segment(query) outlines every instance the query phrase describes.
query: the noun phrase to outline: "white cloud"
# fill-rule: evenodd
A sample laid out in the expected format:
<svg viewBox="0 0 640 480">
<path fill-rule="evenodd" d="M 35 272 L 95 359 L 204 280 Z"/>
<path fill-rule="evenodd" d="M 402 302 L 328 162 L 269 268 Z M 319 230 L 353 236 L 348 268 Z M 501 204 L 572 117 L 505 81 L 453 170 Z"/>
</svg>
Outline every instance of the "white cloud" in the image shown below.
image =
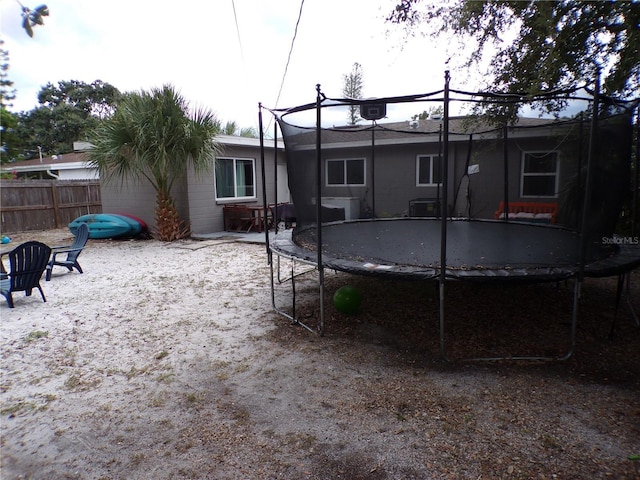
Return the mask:
<svg viewBox="0 0 640 480">
<path fill-rule="evenodd" d="M 89 82 L 100 79 L 124 91 L 146 89 L 168 83 L 174 84 L 192 103 L 211 108 L 224 120 L 234 120 L 242 126 L 257 126 L 258 102 L 274 108 L 300 8 L 300 0 L 235 0 L 240 42 L 238 38 L 232 0 L 161 2 L 145 0 L 112 0 L 108 2 L 67 0 L 47 0 L 51 14 L 30 39 L 20 27 L 20 7 L 14 0 L 1 0 L 0 5 L 1 22 L 5 47 L 10 53 L 9 78 L 14 81 L 18 96 L 13 110 L 29 110 L 37 104 L 37 93 L 45 83 L 74 79 Z M 278 106 L 292 106 L 315 101 L 315 84 L 321 83 L 325 95 L 341 97 L 343 75 L 349 72 L 354 61 L 363 65 L 365 96 L 389 96 L 428 92 L 442 88 L 446 58 L 451 53 L 418 36 L 405 44 L 400 34 L 386 34 L 394 28 L 383 20 L 395 4 L 395 0 L 306 0 L 288 71 Z M 458 78 L 456 84 L 464 84 L 466 79 Z"/>
</svg>

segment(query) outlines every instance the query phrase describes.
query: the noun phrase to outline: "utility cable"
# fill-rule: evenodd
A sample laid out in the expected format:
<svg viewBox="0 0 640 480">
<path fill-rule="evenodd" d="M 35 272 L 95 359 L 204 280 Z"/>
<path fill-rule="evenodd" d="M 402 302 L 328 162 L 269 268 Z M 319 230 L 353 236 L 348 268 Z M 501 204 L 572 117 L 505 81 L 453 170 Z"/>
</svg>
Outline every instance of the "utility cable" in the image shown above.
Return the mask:
<svg viewBox="0 0 640 480">
<path fill-rule="evenodd" d="M 304 0 L 301 0 L 300 8 L 298 13 L 298 17 L 296 23 L 293 36 L 290 47 L 282 79 L 276 100 L 275 105 L 273 110 L 277 109 L 285 81 L 293 50 L 298 31 L 299 24 L 301 19 L 302 12 L 304 4 Z M 269 131 L 272 122 L 274 118 L 273 115 L 269 120 L 269 121 L 265 130 Z"/>
<path fill-rule="evenodd" d="M 233 11 L 236 29 L 238 42 L 243 66 L 243 68 L 245 64 L 243 48 L 239 27 L 239 26 L 236 9 L 234 0 L 231 0 Z"/>
<path fill-rule="evenodd" d="M 291 59 L 295 41 L 297 36 L 299 24 L 301 19 L 302 12 L 304 4 L 304 0 L 301 0 L 301 2 L 297 20 L 295 25 L 294 34 L 292 39 L 288 56 L 283 75 L 278 94 L 276 100 L 275 104 L 275 108 L 277 108 L 279 101 L 283 88 Z"/>
</svg>

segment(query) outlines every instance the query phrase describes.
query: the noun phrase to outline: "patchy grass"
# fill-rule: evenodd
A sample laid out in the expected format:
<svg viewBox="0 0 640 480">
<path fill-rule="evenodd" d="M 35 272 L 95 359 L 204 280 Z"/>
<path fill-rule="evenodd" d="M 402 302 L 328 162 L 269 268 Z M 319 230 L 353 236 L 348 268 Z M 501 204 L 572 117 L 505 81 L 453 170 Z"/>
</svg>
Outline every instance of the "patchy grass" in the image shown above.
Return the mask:
<svg viewBox="0 0 640 480">
<path fill-rule="evenodd" d="M 173 382 L 175 379 L 175 375 L 174 373 L 166 372 L 168 373 L 162 373 L 160 374 L 156 377 L 156 381 L 160 383 L 164 383 L 168 384 Z"/>
<path fill-rule="evenodd" d="M 160 352 L 155 356 L 156 361 L 157 360 L 161 360 L 169 355 L 169 352 L 168 352 L 164 350 Z"/>
<path fill-rule="evenodd" d="M 187 402 L 191 407 L 195 407 L 203 403 L 207 395 L 203 392 L 189 392 L 191 393 L 186 393 L 185 392 L 184 397 Z"/>
<path fill-rule="evenodd" d="M 53 394 L 42 394 L 37 397 L 42 401 L 30 400 L 31 401 L 21 400 L 15 403 L 10 403 L 0 408 L 0 415 L 12 417 L 21 412 L 32 411 L 42 411 L 48 408 L 49 403 L 57 399 L 57 396 Z"/>
<path fill-rule="evenodd" d="M 35 330 L 27 334 L 24 338 L 25 343 L 30 343 L 39 339 L 45 338 L 48 337 L 49 333 L 48 331 Z"/>
</svg>

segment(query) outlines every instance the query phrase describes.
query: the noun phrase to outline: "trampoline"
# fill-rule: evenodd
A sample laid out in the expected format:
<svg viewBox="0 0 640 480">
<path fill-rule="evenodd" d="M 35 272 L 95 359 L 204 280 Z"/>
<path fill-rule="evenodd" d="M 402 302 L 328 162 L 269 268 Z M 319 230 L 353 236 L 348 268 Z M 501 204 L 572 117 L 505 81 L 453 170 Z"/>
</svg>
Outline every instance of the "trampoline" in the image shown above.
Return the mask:
<svg viewBox="0 0 640 480">
<path fill-rule="evenodd" d="M 456 219 L 448 221 L 447 261 L 445 271 L 445 279 L 490 282 L 546 282 L 562 280 L 576 276 L 579 270 L 579 234 L 568 229 L 513 222 Z M 424 218 L 403 218 L 399 219 L 381 219 L 331 223 L 322 227 L 323 243 L 322 254 L 324 266 L 333 270 L 362 275 L 374 275 L 410 279 L 433 280 L 440 276 L 440 244 L 441 229 L 440 220 Z M 601 277 L 622 274 L 640 265 L 640 255 L 632 245 L 605 245 L 594 241 L 589 247 L 584 268 L 585 276 Z M 281 234 L 272 239 L 271 248 L 279 254 L 312 262 L 317 261 L 317 229 L 307 228 L 297 234 L 295 243 L 291 235 Z"/>
<path fill-rule="evenodd" d="M 581 282 L 587 277 L 619 276 L 618 298 L 628 273 L 640 266 L 640 250 L 635 232 L 637 173 L 631 190 L 632 125 L 637 103 L 601 101 L 597 84 L 593 98 L 577 97 L 574 92 L 561 92 L 565 99 L 585 100 L 588 112 L 567 121 L 533 119 L 518 126 L 505 124 L 497 128 L 482 121 L 471 128 L 449 113 L 452 100 L 447 71 L 444 90 L 430 94 L 369 100 L 327 99 L 317 86 L 316 103 L 273 112 L 283 134 L 291 195 L 296 215 L 296 228 L 266 237 L 271 273 L 273 309 L 311 331 L 315 330 L 296 319 L 295 273 L 285 280 L 292 280 L 292 309 L 288 312 L 276 305 L 274 293 L 274 255 L 310 265 L 318 272 L 320 316 L 316 330 L 324 334 L 324 268 L 359 275 L 438 282 L 440 294 L 440 340 L 442 357 L 447 358 L 445 344 L 446 313 L 444 303 L 447 281 L 495 282 L 554 282 L 575 278 L 569 351 L 559 358 L 568 359 L 574 350 Z M 445 115 L 419 129 L 412 121 L 405 128 L 380 124 L 388 105 L 422 101 L 443 103 Z M 496 204 L 527 200 L 554 201 L 560 204 L 557 224 L 521 221 L 508 215 L 498 221 L 493 218 Z M 331 127 L 322 124 L 324 109 L 359 104 L 362 115 L 373 123 L 369 126 Z M 631 235 L 620 237 L 614 232 L 625 205 L 631 205 Z M 287 119 L 288 115 L 315 111 L 315 122 L 306 126 Z M 454 91 L 466 101 L 496 102 L 493 95 Z M 438 206 L 423 212 L 414 208 L 423 192 L 429 193 L 426 203 Z M 498 100 L 504 103 L 532 100 L 530 95 Z M 263 193 L 267 190 L 263 171 Z M 484 176 L 471 176 L 480 170 Z"/>
</svg>

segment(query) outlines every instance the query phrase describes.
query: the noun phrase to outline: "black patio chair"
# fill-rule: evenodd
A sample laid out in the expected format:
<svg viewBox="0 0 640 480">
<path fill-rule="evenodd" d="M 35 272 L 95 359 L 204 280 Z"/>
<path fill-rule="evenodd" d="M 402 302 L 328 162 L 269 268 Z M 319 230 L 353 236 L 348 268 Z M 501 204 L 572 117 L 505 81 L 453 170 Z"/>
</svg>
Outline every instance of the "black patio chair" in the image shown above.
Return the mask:
<svg viewBox="0 0 640 480">
<path fill-rule="evenodd" d="M 89 236 L 89 229 L 87 224 L 84 223 L 79 226 L 73 243 L 69 246 L 58 246 L 52 247 L 52 256 L 46 267 L 46 281 L 50 280 L 53 267 L 57 265 L 65 267 L 72 272 L 74 267 L 80 273 L 84 273 L 77 259 L 80 254 L 85 247 Z M 66 259 L 57 259 L 58 254 L 62 256 L 66 254 Z"/>
<path fill-rule="evenodd" d="M 46 298 L 40 284 L 40 280 L 48 263 L 51 252 L 51 248 L 43 243 L 34 241 L 30 241 L 17 246 L 11 252 L 3 253 L 0 257 L 1 270 L 0 275 L 0 293 L 5 297 L 10 308 L 14 308 L 12 292 L 24 291 L 26 296 L 30 296 L 34 287 L 40 291 L 43 301 L 46 302 Z M 9 259 L 10 269 L 7 274 L 1 259 L 6 255 Z"/>
</svg>

